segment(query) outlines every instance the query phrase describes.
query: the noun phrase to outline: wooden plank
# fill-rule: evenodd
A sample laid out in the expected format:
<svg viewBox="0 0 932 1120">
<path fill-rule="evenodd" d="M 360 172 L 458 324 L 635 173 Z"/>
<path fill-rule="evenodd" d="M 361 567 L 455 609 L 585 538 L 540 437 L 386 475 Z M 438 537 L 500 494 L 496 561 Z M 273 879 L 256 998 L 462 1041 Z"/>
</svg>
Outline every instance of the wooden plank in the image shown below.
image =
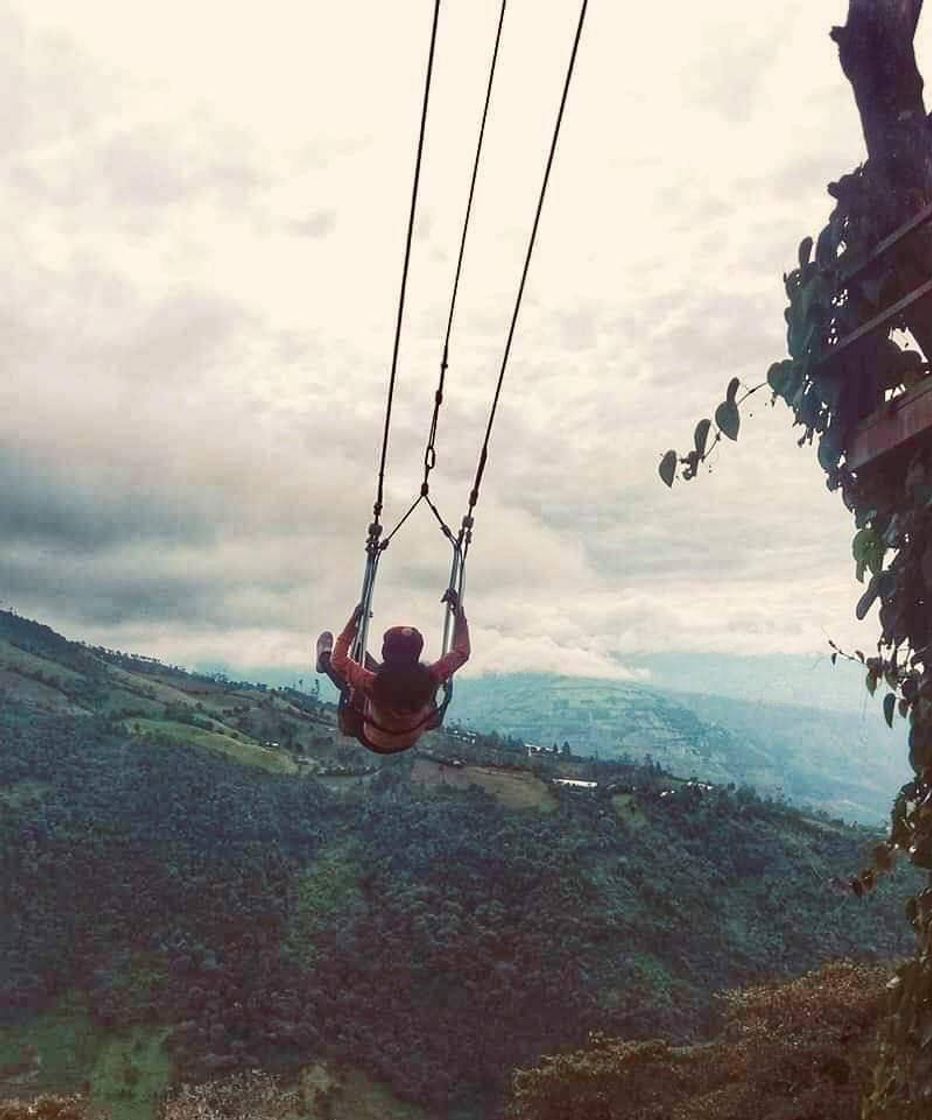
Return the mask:
<svg viewBox="0 0 932 1120">
<path fill-rule="evenodd" d="M 920 438 L 932 439 L 932 375 L 924 379 L 910 390 L 884 405 L 856 427 L 849 441 L 846 451 L 846 464 L 853 470 L 858 470 L 890 452 Z"/>
<path fill-rule="evenodd" d="M 842 353 L 866 336 L 883 327 L 887 326 L 911 306 L 932 292 L 932 279 L 929 279 L 885 310 L 864 323 L 854 331 L 845 336 L 818 359 L 816 365 L 826 364 L 834 360 Z"/>
<path fill-rule="evenodd" d="M 906 222 L 881 240 L 867 258 L 860 262 L 852 264 L 850 271 L 846 270 L 844 255 L 838 262 L 841 269 L 844 285 L 849 282 L 915 230 L 932 219 L 932 202 L 925 206 Z"/>
</svg>

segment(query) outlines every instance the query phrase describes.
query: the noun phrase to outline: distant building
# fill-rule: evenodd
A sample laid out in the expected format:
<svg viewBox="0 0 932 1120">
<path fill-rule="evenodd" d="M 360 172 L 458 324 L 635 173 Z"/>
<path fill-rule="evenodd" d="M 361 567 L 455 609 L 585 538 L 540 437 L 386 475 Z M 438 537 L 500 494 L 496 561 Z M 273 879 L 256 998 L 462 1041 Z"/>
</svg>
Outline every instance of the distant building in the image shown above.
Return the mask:
<svg viewBox="0 0 932 1120">
<path fill-rule="evenodd" d="M 573 788 L 590 790 L 598 788 L 598 782 L 577 779 L 565 778 L 555 778 L 554 784 Z"/>
</svg>

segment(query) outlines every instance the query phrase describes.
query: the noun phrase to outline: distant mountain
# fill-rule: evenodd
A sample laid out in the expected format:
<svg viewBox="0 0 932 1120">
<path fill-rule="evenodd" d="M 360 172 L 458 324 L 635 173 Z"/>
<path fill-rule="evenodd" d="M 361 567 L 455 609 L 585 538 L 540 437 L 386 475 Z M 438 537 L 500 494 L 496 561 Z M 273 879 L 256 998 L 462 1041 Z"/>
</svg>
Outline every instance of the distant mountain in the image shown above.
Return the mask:
<svg viewBox="0 0 932 1120">
<path fill-rule="evenodd" d="M 902 723 L 891 732 L 877 709 L 862 713 L 836 712 L 787 704 L 753 703 L 707 695 L 673 694 L 702 720 L 725 729 L 748 749 L 748 782 L 759 789 L 768 789 L 777 776 L 786 796 L 798 804 L 817 805 L 845 819 L 866 822 L 887 818 L 894 793 L 911 777 Z M 762 765 L 759 771 L 750 770 L 753 765 Z"/>
<path fill-rule="evenodd" d="M 894 792 L 909 778 L 902 732 L 887 729 L 879 712 L 858 713 L 760 701 L 750 702 L 699 693 L 667 692 L 634 683 L 535 674 L 515 674 L 463 679 L 458 685 L 452 716 L 468 727 L 508 735 L 545 746 L 569 742 L 575 753 L 641 759 L 647 754 L 671 772 L 720 784 L 749 784 L 764 794 L 783 796 L 797 804 L 815 806 L 846 820 L 875 824 L 886 818 Z"/>
<path fill-rule="evenodd" d="M 827 644 L 824 653 L 815 655 L 779 654 L 747 656 L 707 653 L 665 652 L 625 660 L 625 666 L 644 674 L 643 683 L 660 691 L 699 693 L 747 701 L 793 705 L 862 714 L 870 703 L 864 684 L 865 673 L 861 666 L 843 659 L 832 665 Z"/>
<path fill-rule="evenodd" d="M 860 676 L 794 657 L 743 659 L 669 654 L 645 660 L 652 679 L 681 683 L 677 691 L 635 683 L 533 674 L 498 675 L 458 680 L 451 718 L 467 726 L 544 745 L 569 743 L 576 755 L 642 759 L 647 754 L 671 773 L 721 784 L 749 784 L 761 792 L 819 808 L 850 821 L 876 824 L 886 817 L 892 793 L 908 778 L 902 732 L 890 733 L 874 705 L 855 711 L 847 694 L 862 696 Z M 194 673 L 141 656 L 87 646 L 9 611 L 0 611 L 0 696 L 48 714 L 101 714 L 119 719 L 126 729 L 151 736 L 170 735 L 268 771 L 295 772 L 297 756 L 313 771 L 349 764 L 321 698 L 336 698 L 328 681 L 317 696 L 294 688 L 294 674 L 281 672 L 274 685 L 230 681 L 222 671 Z M 817 696 L 835 708 L 774 702 L 785 693 L 792 697 Z M 751 700 L 689 690 L 704 684 L 752 696 Z"/>
<path fill-rule="evenodd" d="M 624 657 L 624 667 L 636 674 L 636 683 L 663 693 L 694 693 L 731 698 L 743 701 L 782 704 L 862 714 L 880 710 L 879 702 L 871 701 L 864 686 L 865 673 L 861 666 L 842 659 L 832 666 L 827 645 L 825 653 L 812 655 L 778 654 L 748 656 L 691 652 L 670 652 Z M 227 664 L 203 662 L 194 667 L 201 673 L 222 672 L 279 687 L 296 685 L 303 678 L 314 679 L 310 664 L 302 671 L 264 665 L 238 665 L 235 670 Z M 330 695 L 331 686 L 321 677 L 321 690 Z M 465 675 L 470 678 L 474 672 L 471 665 Z"/>
</svg>

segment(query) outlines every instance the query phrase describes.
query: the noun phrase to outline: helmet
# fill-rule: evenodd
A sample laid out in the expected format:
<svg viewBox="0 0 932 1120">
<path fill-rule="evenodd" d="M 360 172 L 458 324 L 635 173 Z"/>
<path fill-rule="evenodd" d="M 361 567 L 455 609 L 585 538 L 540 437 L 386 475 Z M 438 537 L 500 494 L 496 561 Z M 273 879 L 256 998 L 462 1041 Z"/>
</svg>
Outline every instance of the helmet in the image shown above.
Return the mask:
<svg viewBox="0 0 932 1120">
<path fill-rule="evenodd" d="M 404 626 L 397 626 L 387 630 L 383 636 L 382 659 L 385 664 L 405 664 L 417 662 L 423 648 L 424 641 L 422 635 L 416 628 Z"/>
</svg>

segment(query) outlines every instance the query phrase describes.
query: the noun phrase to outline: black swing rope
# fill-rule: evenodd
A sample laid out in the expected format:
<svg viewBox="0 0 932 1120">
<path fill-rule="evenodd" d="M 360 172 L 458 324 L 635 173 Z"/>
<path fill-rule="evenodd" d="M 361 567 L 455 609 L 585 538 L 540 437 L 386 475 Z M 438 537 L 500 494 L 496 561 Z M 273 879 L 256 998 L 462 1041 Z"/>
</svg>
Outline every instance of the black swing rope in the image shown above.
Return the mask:
<svg viewBox="0 0 932 1120">
<path fill-rule="evenodd" d="M 436 464 L 436 439 L 449 359 L 450 343 L 469 227 L 496 69 L 507 2 L 502 0 L 488 77 L 462 230 L 444 339 L 437 387 L 434 394 L 434 406 L 423 460 L 424 472 L 419 494 L 379 547 L 384 549 L 422 501 L 426 501 L 445 536 L 455 546 L 454 534 L 440 514 L 429 493 L 429 476 Z"/>
<path fill-rule="evenodd" d="M 466 512 L 457 540 L 462 551 L 461 568 L 465 568 L 465 559 L 472 536 L 474 510 L 479 498 L 480 488 L 488 460 L 490 441 L 513 341 L 552 168 L 586 15 L 588 0 L 583 0 L 564 81 L 562 92 L 523 266 L 498 377 Z"/>
<path fill-rule="evenodd" d="M 397 372 L 407 282 L 413 239 L 413 233 L 426 129 L 427 115 L 435 52 L 441 0 L 435 0 L 423 97 L 415 166 L 406 236 L 404 258 L 396 321 L 379 468 L 376 499 L 373 508 L 373 519 L 369 526 L 366 546 L 367 560 L 361 598 L 362 613 L 352 651 L 355 660 L 362 662 L 365 657 L 369 618 L 379 555 L 388 541 L 380 543 L 385 471 L 387 458 L 393 398 Z"/>
<path fill-rule="evenodd" d="M 495 389 L 466 511 L 456 536 L 443 519 L 429 494 L 429 476 L 436 463 L 435 443 L 449 354 L 449 347 L 465 247 L 507 0 L 502 1 L 460 245 L 431 424 L 424 459 L 424 475 L 419 495 L 385 539 L 381 541 L 381 514 L 391 406 L 395 380 L 405 289 L 426 120 L 427 104 L 435 43 L 440 0 L 436 0 L 417 160 L 387 406 L 376 504 L 367 542 L 367 563 L 362 598 L 363 612 L 353 652 L 361 658 L 365 655 L 367 625 L 379 555 L 422 501 L 426 501 L 454 550 L 449 585 L 461 598 L 465 572 L 465 561 L 472 538 L 474 515 L 487 462 L 492 432 L 506 372 L 566 105 L 589 0 L 582 2 L 530 235 Z M 443 653 L 448 651 L 452 633 L 452 608 L 444 614 Z M 450 682 L 440 709 L 441 716 L 453 695 Z"/>
</svg>

